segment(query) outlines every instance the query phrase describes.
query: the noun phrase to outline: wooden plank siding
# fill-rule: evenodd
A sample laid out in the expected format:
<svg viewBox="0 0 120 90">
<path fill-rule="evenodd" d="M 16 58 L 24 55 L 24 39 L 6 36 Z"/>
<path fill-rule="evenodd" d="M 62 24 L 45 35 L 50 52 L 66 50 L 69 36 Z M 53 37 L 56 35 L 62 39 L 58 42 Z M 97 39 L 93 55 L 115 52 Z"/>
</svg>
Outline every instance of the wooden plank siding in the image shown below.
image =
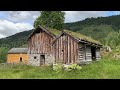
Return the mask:
<svg viewBox="0 0 120 90">
<path fill-rule="evenodd" d="M 92 47 L 84 44 L 82 44 L 80 42 L 79 47 L 79 60 L 82 61 L 92 61 L 91 48 Z"/>
<path fill-rule="evenodd" d="M 28 63 L 28 56 L 29 55 L 25 54 L 20 55 L 22 54 L 17 54 L 13 53 L 15 54 L 8 54 L 7 57 L 7 63 L 20 63 L 20 57 L 22 57 L 22 62 L 26 64 Z"/>
<path fill-rule="evenodd" d="M 86 60 L 88 61 L 92 61 L 91 48 L 90 46 L 86 46 Z"/>
<path fill-rule="evenodd" d="M 29 50 L 28 53 L 32 52 L 30 53 L 32 54 L 39 54 L 37 53 L 42 54 L 49 54 L 53 52 L 53 47 L 51 46 L 51 42 L 53 39 L 53 38 L 43 31 L 38 32 L 40 33 L 35 33 L 35 35 L 31 36 L 31 38 L 27 41 L 29 42 L 28 49 Z"/>
<path fill-rule="evenodd" d="M 100 48 L 96 48 L 96 60 L 97 60 L 101 59 L 100 50 Z"/>
<path fill-rule="evenodd" d="M 54 45 L 55 50 L 54 48 L 55 52 L 54 50 L 55 54 L 55 59 L 59 62 L 63 62 L 65 64 L 72 64 L 77 62 L 78 60 L 78 43 L 73 39 L 67 35 L 63 34 L 65 35 L 60 35 L 62 36 L 58 38 Z"/>
<path fill-rule="evenodd" d="M 83 44 L 79 44 L 79 52 L 78 50 L 79 56 L 79 61 L 84 60 L 84 56 L 85 58 L 84 53 L 84 45 Z"/>
</svg>

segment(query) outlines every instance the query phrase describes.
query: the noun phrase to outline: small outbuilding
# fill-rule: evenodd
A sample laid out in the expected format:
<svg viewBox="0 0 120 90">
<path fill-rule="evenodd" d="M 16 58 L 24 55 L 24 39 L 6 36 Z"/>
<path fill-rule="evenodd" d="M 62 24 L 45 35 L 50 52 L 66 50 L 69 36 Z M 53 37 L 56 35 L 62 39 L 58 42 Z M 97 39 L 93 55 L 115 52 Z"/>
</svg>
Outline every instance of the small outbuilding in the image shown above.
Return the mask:
<svg viewBox="0 0 120 90">
<path fill-rule="evenodd" d="M 7 63 L 20 63 L 21 62 L 27 64 L 28 63 L 28 59 L 27 48 L 13 48 L 9 50 L 8 53 L 7 59 Z"/>
</svg>

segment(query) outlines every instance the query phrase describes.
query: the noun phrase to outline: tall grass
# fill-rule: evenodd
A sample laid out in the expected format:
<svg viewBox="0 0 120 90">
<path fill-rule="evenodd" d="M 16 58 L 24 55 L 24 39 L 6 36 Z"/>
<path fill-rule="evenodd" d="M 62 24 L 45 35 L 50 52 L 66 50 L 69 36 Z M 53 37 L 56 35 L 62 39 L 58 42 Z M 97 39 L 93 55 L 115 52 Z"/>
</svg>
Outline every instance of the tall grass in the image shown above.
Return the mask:
<svg viewBox="0 0 120 90">
<path fill-rule="evenodd" d="M 47 66 L 35 67 L 27 65 L 18 65 L 6 64 L 4 65 L 0 64 L 0 78 L 3 79 L 115 79 L 120 78 L 120 60 L 113 60 L 105 58 L 104 58 L 99 61 L 95 61 L 92 63 L 87 65 L 83 65 L 82 68 L 82 70 L 73 71 L 67 72 L 69 71 L 63 71 L 56 73 L 58 72 L 53 71 L 52 67 L 51 66 Z"/>
</svg>

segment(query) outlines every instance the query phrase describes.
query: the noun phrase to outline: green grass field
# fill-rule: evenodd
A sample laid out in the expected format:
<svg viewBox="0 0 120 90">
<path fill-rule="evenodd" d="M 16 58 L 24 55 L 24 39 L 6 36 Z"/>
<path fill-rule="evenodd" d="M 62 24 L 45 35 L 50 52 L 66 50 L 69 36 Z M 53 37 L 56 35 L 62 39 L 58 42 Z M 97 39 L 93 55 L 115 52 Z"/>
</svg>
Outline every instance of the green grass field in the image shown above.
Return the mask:
<svg viewBox="0 0 120 90">
<path fill-rule="evenodd" d="M 96 61 L 88 65 L 86 65 L 82 66 L 82 69 L 80 70 L 68 72 L 69 71 L 62 71 L 57 73 L 51 69 L 53 68 L 49 66 L 34 67 L 32 66 L 22 65 L 12 65 L 8 64 L 4 65 L 0 64 L 0 78 L 3 79 L 115 79 L 120 78 L 120 61 L 118 60 L 113 60 L 101 59 L 100 61 Z"/>
</svg>

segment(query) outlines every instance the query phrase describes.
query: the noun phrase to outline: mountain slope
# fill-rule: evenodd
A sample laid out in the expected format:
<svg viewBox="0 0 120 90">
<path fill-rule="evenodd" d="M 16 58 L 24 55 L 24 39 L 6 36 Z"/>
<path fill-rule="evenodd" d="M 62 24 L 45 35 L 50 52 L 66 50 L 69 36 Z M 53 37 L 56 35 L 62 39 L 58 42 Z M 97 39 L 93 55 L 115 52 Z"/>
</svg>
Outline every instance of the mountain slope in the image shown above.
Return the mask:
<svg viewBox="0 0 120 90">
<path fill-rule="evenodd" d="M 91 18 L 87 18 L 84 20 L 76 22 L 71 23 L 67 23 L 65 24 L 65 28 L 72 29 L 76 30 L 84 28 L 84 26 L 89 25 L 111 25 L 114 30 L 118 30 L 120 27 L 120 15 L 113 15 L 115 16 L 103 17 Z"/>
<path fill-rule="evenodd" d="M 28 37 L 32 31 L 33 30 L 31 30 L 27 31 L 21 32 L 11 36 L 4 38 L 0 39 L 0 47 L 5 47 L 9 48 L 16 47 L 26 47 L 27 39 Z"/>
</svg>

